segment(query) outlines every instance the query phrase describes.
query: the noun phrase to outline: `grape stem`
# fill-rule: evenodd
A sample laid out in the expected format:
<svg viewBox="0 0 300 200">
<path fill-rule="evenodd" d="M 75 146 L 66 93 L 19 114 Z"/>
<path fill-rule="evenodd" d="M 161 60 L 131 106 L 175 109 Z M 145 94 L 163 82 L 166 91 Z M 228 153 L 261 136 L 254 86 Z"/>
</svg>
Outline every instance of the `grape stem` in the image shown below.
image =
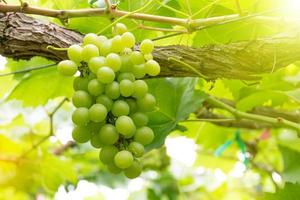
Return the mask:
<svg viewBox="0 0 300 200">
<path fill-rule="evenodd" d="M 219 24 L 225 22 L 232 22 L 236 20 L 245 20 L 251 18 L 259 22 L 271 23 L 275 22 L 282 21 L 286 23 L 292 23 L 300 20 L 299 18 L 287 18 L 283 20 L 282 17 L 276 17 L 262 16 L 262 15 L 273 12 L 278 9 L 268 11 L 251 15 L 242 16 L 239 14 L 235 14 L 213 17 L 196 19 L 186 18 L 180 18 L 163 16 L 147 14 L 143 13 L 138 13 L 141 11 L 154 0 L 150 1 L 142 7 L 132 12 L 119 10 L 115 8 L 110 7 L 109 9 L 105 8 L 93 8 L 73 10 L 60 10 L 43 8 L 27 5 L 25 6 L 0 3 L 0 12 L 6 13 L 9 12 L 15 12 L 31 14 L 53 17 L 61 19 L 65 19 L 83 17 L 93 17 L 106 15 L 114 17 L 121 17 L 112 24 L 124 18 L 128 18 L 146 21 L 150 21 L 169 24 L 173 25 L 177 25 L 185 27 L 189 30 L 194 30 L 201 29 L 204 27 Z"/>
<path fill-rule="evenodd" d="M 274 118 L 266 116 L 259 115 L 240 111 L 229 105 L 214 97 L 210 95 L 207 99 L 206 101 L 211 104 L 221 108 L 228 111 L 234 115 L 236 119 L 246 119 L 263 122 L 277 126 L 279 125 L 287 128 L 291 128 L 297 131 L 298 135 L 300 135 L 300 124 L 290 121 L 281 117 Z"/>
</svg>

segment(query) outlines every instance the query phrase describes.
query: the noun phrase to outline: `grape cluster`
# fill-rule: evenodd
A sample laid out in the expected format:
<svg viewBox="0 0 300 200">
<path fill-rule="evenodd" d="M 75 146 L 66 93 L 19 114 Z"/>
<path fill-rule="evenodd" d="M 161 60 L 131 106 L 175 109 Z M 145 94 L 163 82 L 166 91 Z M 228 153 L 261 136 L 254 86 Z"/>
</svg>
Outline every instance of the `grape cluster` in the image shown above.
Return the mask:
<svg viewBox="0 0 300 200">
<path fill-rule="evenodd" d="M 142 171 L 142 166 L 139 159 L 144 153 L 144 146 L 150 144 L 154 138 L 153 130 L 147 126 L 149 120 L 147 113 L 155 110 L 156 100 L 154 96 L 148 92 L 148 84 L 142 78 L 146 76 L 157 76 L 160 72 L 160 66 L 153 58 L 151 54 L 154 48 L 153 42 L 147 39 L 141 42 L 139 46 L 139 51 L 133 50 L 136 41 L 132 33 L 127 31 L 127 27 L 123 24 L 117 23 L 113 29 L 114 38 L 109 39 L 104 36 L 98 36 L 92 33 L 85 35 L 82 45 L 73 45 L 69 47 L 67 52 L 69 60 L 61 61 L 58 65 L 58 70 L 62 75 L 72 76 L 79 70 L 81 75 L 75 78 L 73 85 L 75 91 L 72 98 L 72 102 L 76 108 L 72 115 L 72 121 L 76 125 L 72 133 L 73 139 L 79 143 L 84 143 L 90 141 L 91 145 L 96 148 L 101 148 L 99 157 L 102 162 L 107 165 L 109 171 L 113 173 L 120 173 L 122 170 L 128 178 L 134 178 L 140 175 Z"/>
</svg>

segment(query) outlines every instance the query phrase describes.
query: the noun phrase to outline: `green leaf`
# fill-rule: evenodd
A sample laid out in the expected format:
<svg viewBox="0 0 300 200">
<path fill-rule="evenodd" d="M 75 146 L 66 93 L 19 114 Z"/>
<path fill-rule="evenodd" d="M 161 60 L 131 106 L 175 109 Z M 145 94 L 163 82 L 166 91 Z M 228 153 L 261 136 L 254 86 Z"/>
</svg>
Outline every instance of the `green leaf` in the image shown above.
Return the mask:
<svg viewBox="0 0 300 200">
<path fill-rule="evenodd" d="M 288 182 L 296 183 L 300 183 L 300 153 L 287 147 L 281 146 L 280 145 L 280 150 L 282 154 L 284 165 L 284 169 L 282 175 L 284 180 Z"/>
<path fill-rule="evenodd" d="M 33 72 L 27 77 L 21 80 L 17 86 L 13 90 L 7 99 L 15 99 L 23 101 L 24 106 L 33 106 L 44 105 L 49 99 L 54 98 L 59 96 L 63 96 L 70 97 L 73 92 L 72 85 L 73 77 L 65 77 L 61 75 L 57 72 L 56 68 L 52 68 L 50 69 L 45 69 Z"/>
<path fill-rule="evenodd" d="M 166 137 L 170 132 L 176 128 L 178 122 L 182 121 L 188 117 L 190 113 L 195 111 L 199 108 L 207 95 L 200 91 L 197 91 L 194 89 L 197 82 L 197 78 L 167 78 L 163 79 L 149 80 L 147 82 L 151 91 L 149 92 L 156 96 L 158 109 L 155 113 L 150 113 L 150 119 L 149 126 L 154 130 L 155 134 L 155 138 L 153 143 L 147 147 L 149 149 L 155 148 L 162 145 Z"/>
<path fill-rule="evenodd" d="M 297 90 L 294 90 L 286 92 L 287 96 L 288 96 L 294 100 L 298 103 L 300 103 L 300 89 L 295 89 Z"/>
<path fill-rule="evenodd" d="M 300 185 L 298 184 L 286 183 L 284 188 L 282 189 L 280 189 L 273 194 L 269 193 L 266 193 L 262 199 L 263 200 L 298 200 L 300 196 Z"/>
</svg>

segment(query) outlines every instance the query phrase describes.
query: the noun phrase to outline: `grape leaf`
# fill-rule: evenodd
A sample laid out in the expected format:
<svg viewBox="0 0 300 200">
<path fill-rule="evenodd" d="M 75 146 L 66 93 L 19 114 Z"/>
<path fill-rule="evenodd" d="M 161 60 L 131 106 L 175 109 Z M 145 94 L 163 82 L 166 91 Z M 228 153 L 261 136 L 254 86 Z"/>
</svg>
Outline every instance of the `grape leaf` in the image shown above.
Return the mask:
<svg viewBox="0 0 300 200">
<path fill-rule="evenodd" d="M 298 200 L 300 196 L 300 185 L 298 184 L 286 183 L 284 188 L 282 189 L 277 190 L 276 193 L 272 194 L 270 193 L 266 193 L 263 198 L 260 199 L 265 200 Z"/>
<path fill-rule="evenodd" d="M 284 165 L 284 169 L 282 175 L 284 180 L 289 182 L 296 183 L 300 183 L 300 153 L 287 147 L 281 146 L 280 145 L 280 150 L 282 154 Z"/>
<path fill-rule="evenodd" d="M 158 110 L 156 112 L 150 113 L 150 119 L 149 126 L 154 130 L 155 134 L 155 139 L 153 143 L 147 147 L 149 149 L 155 148 L 162 145 L 167 135 L 177 127 L 177 123 L 187 118 L 191 112 L 195 111 L 199 108 L 206 97 L 206 94 L 200 91 L 194 89 L 197 82 L 197 78 L 166 78 L 164 79 L 148 80 L 147 82 L 149 86 L 150 92 L 156 97 L 157 101 Z"/>
<path fill-rule="evenodd" d="M 8 100 L 15 99 L 23 101 L 23 106 L 33 106 L 44 105 L 49 99 L 54 98 L 59 96 L 63 96 L 70 97 L 73 92 L 72 85 L 73 77 L 66 77 L 59 75 L 55 67 L 49 69 L 45 69 L 33 72 L 27 77 L 21 80 L 19 83 L 13 90 L 8 97 Z"/>
</svg>

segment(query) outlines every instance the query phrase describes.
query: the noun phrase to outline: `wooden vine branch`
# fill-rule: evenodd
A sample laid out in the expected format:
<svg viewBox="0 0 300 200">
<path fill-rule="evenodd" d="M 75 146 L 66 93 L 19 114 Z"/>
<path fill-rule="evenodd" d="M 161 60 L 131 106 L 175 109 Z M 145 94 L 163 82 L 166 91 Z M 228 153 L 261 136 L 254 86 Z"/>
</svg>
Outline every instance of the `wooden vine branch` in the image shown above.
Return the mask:
<svg viewBox="0 0 300 200">
<path fill-rule="evenodd" d="M 162 65 L 161 77 L 176 77 L 199 76 L 194 71 L 181 64 L 183 62 L 189 65 L 209 79 L 228 78 L 250 80 L 259 79 L 259 74 L 272 72 L 272 71 L 286 66 L 300 59 L 300 40 L 297 36 L 291 37 L 281 37 L 260 39 L 252 41 L 247 41 L 225 44 L 227 45 L 210 45 L 200 48 L 196 48 L 184 46 L 166 46 L 156 47 L 153 53 L 155 59 Z M 46 21 L 38 20 L 20 13 L 8 13 L 0 15 L 0 54 L 6 57 L 11 57 L 15 59 L 29 59 L 35 56 L 41 56 L 55 61 L 59 61 L 67 58 L 65 51 L 56 51 L 52 49 L 46 49 L 50 45 L 61 48 L 65 48 L 73 44 L 81 42 L 83 35 L 75 31 L 69 30 L 52 23 Z M 181 63 L 169 59 L 170 57 L 178 59 Z"/>
</svg>

